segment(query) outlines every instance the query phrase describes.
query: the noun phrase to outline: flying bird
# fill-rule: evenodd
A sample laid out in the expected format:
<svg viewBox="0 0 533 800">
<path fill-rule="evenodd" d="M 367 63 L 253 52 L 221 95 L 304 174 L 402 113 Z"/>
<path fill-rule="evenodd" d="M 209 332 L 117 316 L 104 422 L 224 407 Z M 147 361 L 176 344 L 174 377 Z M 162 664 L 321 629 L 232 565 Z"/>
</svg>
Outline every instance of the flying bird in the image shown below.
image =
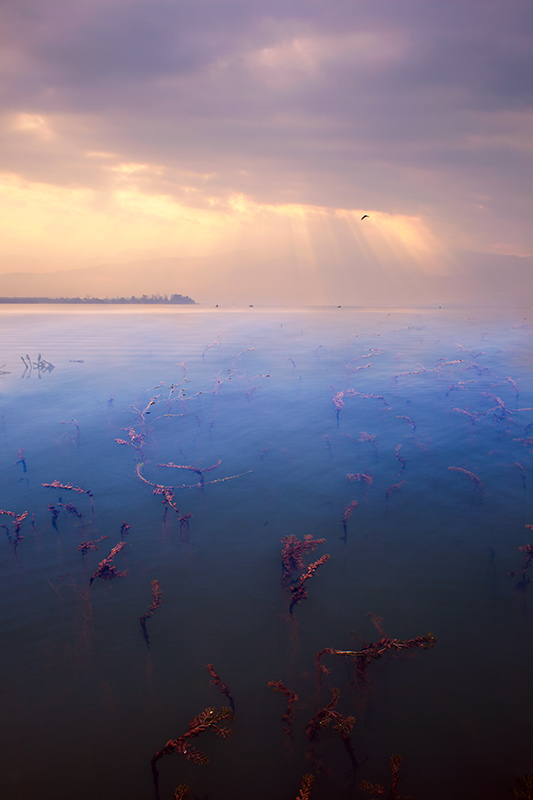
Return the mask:
<svg viewBox="0 0 533 800">
<path fill-rule="evenodd" d="M 365 219 L 366 218 L 370 217 L 368 216 L 370 215 L 366 214 L 361 217 L 361 221 Z"/>
</svg>

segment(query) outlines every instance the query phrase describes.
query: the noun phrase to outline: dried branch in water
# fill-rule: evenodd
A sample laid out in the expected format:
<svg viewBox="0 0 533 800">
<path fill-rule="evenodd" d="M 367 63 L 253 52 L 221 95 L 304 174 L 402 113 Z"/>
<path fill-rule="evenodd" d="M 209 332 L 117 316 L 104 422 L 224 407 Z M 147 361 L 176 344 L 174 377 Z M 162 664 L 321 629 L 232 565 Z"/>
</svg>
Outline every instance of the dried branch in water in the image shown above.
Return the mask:
<svg viewBox="0 0 533 800">
<path fill-rule="evenodd" d="M 233 715 L 235 711 L 234 705 L 234 701 L 231 693 L 227 684 L 223 682 L 211 663 L 205 666 L 207 670 L 211 676 L 210 684 L 216 686 L 226 697 L 229 701 Z"/>
<path fill-rule="evenodd" d="M 287 707 L 281 718 L 284 730 L 288 737 L 292 735 L 292 724 L 295 716 L 293 708 L 298 699 L 298 695 L 294 692 L 286 687 L 281 681 L 269 681 L 267 685 L 275 691 L 283 694 L 287 701 Z"/>
</svg>

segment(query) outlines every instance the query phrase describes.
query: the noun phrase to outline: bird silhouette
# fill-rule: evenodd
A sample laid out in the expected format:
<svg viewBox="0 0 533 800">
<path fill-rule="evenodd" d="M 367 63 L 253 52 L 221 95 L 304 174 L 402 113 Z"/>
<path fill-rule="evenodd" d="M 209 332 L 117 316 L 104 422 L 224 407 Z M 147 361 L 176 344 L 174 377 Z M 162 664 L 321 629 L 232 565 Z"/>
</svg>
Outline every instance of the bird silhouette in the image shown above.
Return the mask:
<svg viewBox="0 0 533 800">
<path fill-rule="evenodd" d="M 366 214 L 361 217 L 361 221 L 365 219 L 366 218 L 370 217 L 368 216 L 370 215 Z"/>
</svg>

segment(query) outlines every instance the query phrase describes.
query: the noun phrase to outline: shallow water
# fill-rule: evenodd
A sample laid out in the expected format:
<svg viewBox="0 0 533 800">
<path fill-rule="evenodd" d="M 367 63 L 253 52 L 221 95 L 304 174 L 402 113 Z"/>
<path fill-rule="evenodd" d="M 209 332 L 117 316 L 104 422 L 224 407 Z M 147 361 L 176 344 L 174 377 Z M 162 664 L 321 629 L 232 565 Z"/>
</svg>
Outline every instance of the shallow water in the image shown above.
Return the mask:
<svg viewBox="0 0 533 800">
<path fill-rule="evenodd" d="M 25 517 L 17 540 L 13 515 L 0 515 L 2 586 L 2 796 L 12 798 L 142 800 L 156 796 L 150 759 L 170 739 L 184 735 L 190 720 L 207 707 L 228 704 L 204 668 L 211 662 L 233 694 L 236 709 L 230 737 L 218 738 L 208 731 L 191 742 L 210 757 L 202 767 L 175 753 L 158 760 L 160 798 L 170 798 L 179 783 L 191 785 L 190 797 L 295 799 L 304 772 L 317 771 L 310 798 L 359 798 L 361 780 L 388 785 L 390 754 L 402 754 L 399 790 L 418 800 L 470 797 L 500 800 L 521 774 L 532 771 L 533 726 L 531 592 L 515 589 L 524 557 L 518 548 L 531 540 L 533 404 L 531 321 L 518 311 L 513 318 L 492 312 L 334 309 L 297 310 L 116 307 L 1 307 L 0 312 L 0 508 Z M 432 632 L 438 640 L 434 648 L 387 652 L 369 665 L 368 684 L 354 683 L 354 661 L 330 654 L 322 662 L 332 670 L 317 689 L 313 656 L 323 648 L 357 650 L 382 638 L 367 613 L 382 617 L 385 636 L 405 640 Z M 327 552 L 330 556 L 307 583 L 308 596 L 289 613 L 290 590 L 281 586 L 281 538 L 291 534 L 328 540 L 304 558 L 306 566 Z M 341 689 L 337 712 L 357 717 L 351 737 L 357 768 L 332 725 L 322 730 L 311 760 L 305 725 L 331 699 L 330 686 Z M 114 564 L 128 575 L 108 581 L 90 577 L 120 539 L 123 520 L 130 525 Z M 277 679 L 299 694 L 290 738 L 283 731 L 284 698 L 266 685 Z M 135 472 L 153 484 L 190 487 L 173 490 L 180 517 L 190 514 L 189 528 Z M 163 601 L 147 621 L 149 648 L 138 620 L 151 604 L 151 581 L 159 580 Z M 145 437 L 142 449 L 116 443 L 132 431 Z M 72 490 L 42 486 L 54 482 L 90 490 L 95 498 Z M 80 542 L 100 539 L 97 550 L 79 551 Z M 370 474 L 372 484 L 347 480 L 349 474 Z M 343 514 L 353 500 L 358 502 L 343 526 Z M 160 467 L 170 462 L 199 470 Z M 59 510 L 55 529 L 49 504 Z M 82 516 L 67 512 L 71 502 Z"/>
</svg>

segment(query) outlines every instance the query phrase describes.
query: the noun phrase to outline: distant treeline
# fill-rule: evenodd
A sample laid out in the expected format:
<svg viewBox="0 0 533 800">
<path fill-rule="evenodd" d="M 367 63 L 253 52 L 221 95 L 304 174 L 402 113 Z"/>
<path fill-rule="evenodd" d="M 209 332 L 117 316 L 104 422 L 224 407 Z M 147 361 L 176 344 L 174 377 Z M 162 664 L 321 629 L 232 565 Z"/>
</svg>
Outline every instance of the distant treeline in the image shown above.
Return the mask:
<svg viewBox="0 0 533 800">
<path fill-rule="evenodd" d="M 86 297 L 82 298 L 78 297 L 73 298 L 25 297 L 0 297 L 0 303 L 39 304 L 39 303 L 62 304 L 195 304 L 194 300 L 188 296 L 184 296 L 180 294 L 173 294 L 169 296 L 157 294 L 158 295 L 143 295 L 140 297 L 130 296 L 132 297 L 104 298 Z"/>
</svg>

